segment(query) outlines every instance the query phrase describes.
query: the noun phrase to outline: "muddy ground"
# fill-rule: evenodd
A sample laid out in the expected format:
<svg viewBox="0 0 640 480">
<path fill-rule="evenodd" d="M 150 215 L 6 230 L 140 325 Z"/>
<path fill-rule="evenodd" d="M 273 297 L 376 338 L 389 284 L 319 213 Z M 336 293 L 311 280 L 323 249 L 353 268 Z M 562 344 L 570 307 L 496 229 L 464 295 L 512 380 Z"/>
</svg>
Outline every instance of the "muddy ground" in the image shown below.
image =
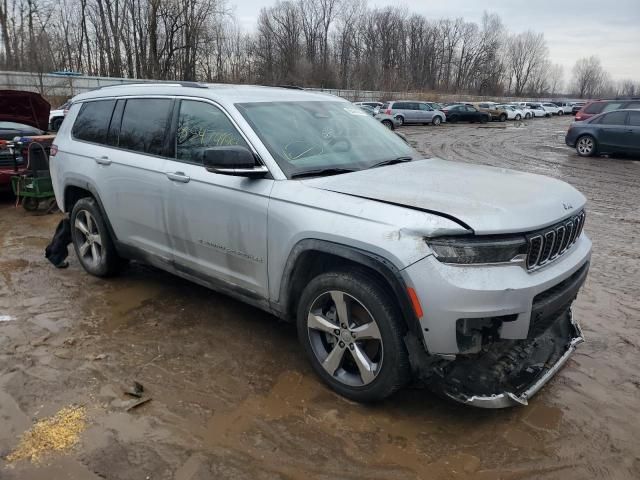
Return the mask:
<svg viewBox="0 0 640 480">
<path fill-rule="evenodd" d="M 581 159 L 562 142 L 570 118 L 481 126 L 406 127 L 401 130 L 425 153 L 453 160 L 514 168 L 561 178 L 581 190 L 589 199 L 587 231 L 595 243 L 591 273 L 574 309 L 588 338 L 562 371 L 524 408 L 486 412 L 447 403 L 422 390 L 409 389 L 376 406 L 360 406 L 336 396 L 317 380 L 298 347 L 294 328 L 256 309 L 151 268 L 133 264 L 121 277 L 103 281 L 85 274 L 72 253 L 68 270 L 56 270 L 46 263 L 42 252 L 61 215 L 35 215 L 14 207 L 7 196 L 0 204 L 0 479 L 8 479 L 298 479 L 460 479 L 534 479 L 640 478 L 640 159 L 613 158 Z M 43 455 L 38 462 L 5 460 L 34 422 L 69 406 L 84 406 L 87 424 L 73 450 Z M 128 412 L 123 387 L 134 379 L 142 383 L 151 401 Z"/>
</svg>

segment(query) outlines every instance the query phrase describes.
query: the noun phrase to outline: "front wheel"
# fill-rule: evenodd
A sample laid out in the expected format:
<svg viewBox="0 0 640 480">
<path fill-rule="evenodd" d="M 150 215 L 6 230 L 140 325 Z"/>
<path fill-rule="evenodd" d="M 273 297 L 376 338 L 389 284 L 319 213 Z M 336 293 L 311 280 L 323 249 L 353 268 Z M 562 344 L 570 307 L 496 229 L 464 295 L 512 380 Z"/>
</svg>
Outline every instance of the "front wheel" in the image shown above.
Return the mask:
<svg viewBox="0 0 640 480">
<path fill-rule="evenodd" d="M 394 130 L 394 126 L 392 121 L 388 120 L 382 120 L 382 122 L 381 123 L 387 128 L 391 130 Z"/>
<path fill-rule="evenodd" d="M 485 124 L 489 121 L 488 117 L 484 116 L 482 118 L 481 116 L 480 122 L 484 124 Z"/>
<path fill-rule="evenodd" d="M 447 120 L 451 123 L 457 123 L 458 121 L 458 117 L 454 115 L 455 116 L 452 116 Z"/>
<path fill-rule="evenodd" d="M 527 120 L 531 118 L 531 114 L 530 113 L 526 113 L 525 115 L 525 119 L 527 119 Z"/>
<path fill-rule="evenodd" d="M 505 114 L 501 114 L 499 117 L 499 121 L 501 122 L 505 122 L 507 119 L 507 115 Z"/>
<path fill-rule="evenodd" d="M 375 277 L 364 271 L 351 270 L 324 273 L 311 280 L 302 293 L 297 313 L 297 327 L 299 339 L 314 370 L 333 390 L 349 399 L 360 402 L 379 401 L 389 396 L 408 382 L 410 374 L 407 352 L 403 342 L 403 322 L 393 299 L 387 294 L 387 290 Z"/>
<path fill-rule="evenodd" d="M 520 114 L 516 114 L 515 119 L 517 121 L 521 121 L 522 118 Z"/>
<path fill-rule="evenodd" d="M 589 157 L 595 155 L 597 148 L 595 138 L 589 135 L 584 135 L 577 139 L 576 146 L 576 150 L 579 156 L 585 157 Z"/>
<path fill-rule="evenodd" d="M 72 240 L 76 254 L 83 267 L 88 273 L 100 277 L 106 277 L 117 273 L 122 264 L 121 260 L 118 256 L 100 210 L 95 200 L 90 197 L 80 198 L 73 208 L 70 219 Z"/>
<path fill-rule="evenodd" d="M 564 115 L 564 111 L 562 110 L 561 109 L 558 113 L 558 116 L 562 116 Z"/>
<path fill-rule="evenodd" d="M 400 122 L 398 123 L 402 126 L 403 124 L 404 126 L 405 120 L 403 116 L 400 115 L 395 118 Z"/>
<path fill-rule="evenodd" d="M 432 124 L 435 126 L 437 126 L 441 124 L 442 122 L 442 120 L 440 116 L 435 116 L 432 120 Z"/>
</svg>

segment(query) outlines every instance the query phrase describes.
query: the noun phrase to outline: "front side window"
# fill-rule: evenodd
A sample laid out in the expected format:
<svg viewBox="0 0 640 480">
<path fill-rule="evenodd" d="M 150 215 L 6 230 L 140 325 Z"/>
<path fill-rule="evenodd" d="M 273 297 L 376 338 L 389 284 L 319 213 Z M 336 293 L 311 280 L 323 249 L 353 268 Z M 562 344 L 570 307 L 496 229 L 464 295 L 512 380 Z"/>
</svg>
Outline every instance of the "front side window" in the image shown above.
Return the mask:
<svg viewBox="0 0 640 480">
<path fill-rule="evenodd" d="M 420 105 L 419 103 L 420 110 L 425 111 L 430 111 L 432 110 L 429 105 L 421 103 Z"/>
<path fill-rule="evenodd" d="M 640 112 L 629 112 L 629 117 L 628 122 L 630 126 L 633 126 L 640 127 Z"/>
<path fill-rule="evenodd" d="M 360 170 L 369 168 L 380 162 L 402 158 L 418 159 L 420 155 L 395 134 L 369 115 L 358 108 L 345 102 L 284 101 L 282 102 L 257 102 L 236 104 L 236 107 L 264 144 L 285 174 L 289 177 L 326 169 L 337 169 Z"/>
<path fill-rule="evenodd" d="M 163 155 L 167 130 L 173 103 L 173 99 L 143 98 L 138 99 L 127 99 L 124 109 L 119 136 L 119 147 L 138 152 L 154 155 Z"/>
<path fill-rule="evenodd" d="M 72 129 L 72 135 L 77 139 L 102 144 L 106 143 L 107 133 L 116 101 L 114 100 L 102 100 L 83 103 L 81 107 Z"/>
<path fill-rule="evenodd" d="M 242 146 L 248 148 L 247 144 L 226 115 L 218 108 L 211 104 L 199 101 L 183 100 L 180 105 L 176 134 L 176 156 L 178 160 L 202 164 L 204 152 L 207 148 L 223 146 Z M 366 104 L 361 106 L 371 108 Z"/>
</svg>

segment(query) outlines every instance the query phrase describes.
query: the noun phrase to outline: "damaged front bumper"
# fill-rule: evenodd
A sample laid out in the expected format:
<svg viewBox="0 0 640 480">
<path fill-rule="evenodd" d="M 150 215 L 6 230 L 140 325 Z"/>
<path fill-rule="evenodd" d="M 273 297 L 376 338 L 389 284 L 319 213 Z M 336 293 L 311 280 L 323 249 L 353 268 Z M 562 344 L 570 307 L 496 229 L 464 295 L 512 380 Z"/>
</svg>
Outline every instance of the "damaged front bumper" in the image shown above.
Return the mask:
<svg viewBox="0 0 640 480">
<path fill-rule="evenodd" d="M 583 335 L 580 326 L 573 318 L 570 308 L 558 320 L 557 324 L 539 337 L 533 340 L 534 345 L 537 341 L 544 341 L 551 339 L 563 347 L 554 349 L 542 364 L 531 364 L 526 367 L 527 371 L 534 369 L 535 373 L 530 371 L 528 381 L 524 382 L 520 380 L 515 388 L 510 380 L 504 381 L 508 386 L 504 391 L 472 393 L 473 388 L 469 388 L 457 379 L 453 382 L 447 381 L 439 382 L 438 387 L 444 395 L 458 402 L 475 407 L 493 409 L 527 405 L 530 398 L 534 395 L 557 373 L 567 361 L 578 345 L 584 341 Z"/>
</svg>

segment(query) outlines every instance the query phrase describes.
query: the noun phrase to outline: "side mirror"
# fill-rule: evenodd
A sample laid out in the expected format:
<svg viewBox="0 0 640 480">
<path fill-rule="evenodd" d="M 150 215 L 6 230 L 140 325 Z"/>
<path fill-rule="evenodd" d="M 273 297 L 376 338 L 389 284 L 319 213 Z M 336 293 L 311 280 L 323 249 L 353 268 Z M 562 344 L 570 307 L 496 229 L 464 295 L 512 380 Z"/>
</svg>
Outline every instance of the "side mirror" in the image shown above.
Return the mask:
<svg viewBox="0 0 640 480">
<path fill-rule="evenodd" d="M 264 177 L 268 172 L 268 168 L 256 164 L 254 155 L 247 148 L 240 146 L 222 146 L 207 148 L 203 154 L 203 163 L 206 170 L 213 173 L 254 178 Z"/>
</svg>

